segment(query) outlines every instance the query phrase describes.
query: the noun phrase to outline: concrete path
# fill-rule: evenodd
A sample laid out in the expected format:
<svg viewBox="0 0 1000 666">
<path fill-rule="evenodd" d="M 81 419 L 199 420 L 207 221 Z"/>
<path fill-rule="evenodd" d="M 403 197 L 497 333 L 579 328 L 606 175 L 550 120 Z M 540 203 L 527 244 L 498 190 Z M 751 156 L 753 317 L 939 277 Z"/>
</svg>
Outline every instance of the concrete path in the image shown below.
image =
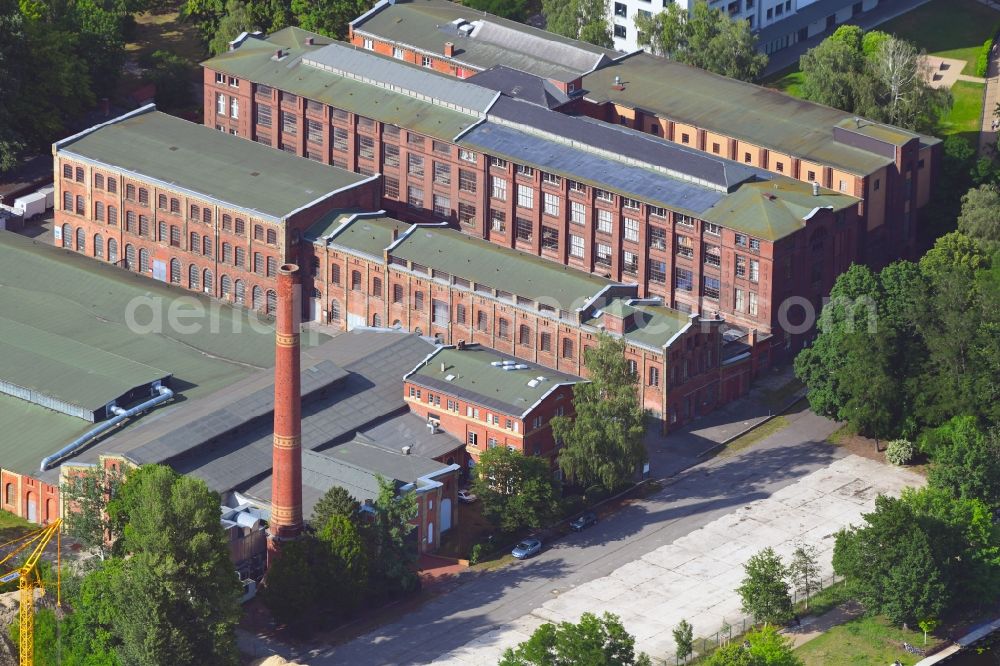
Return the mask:
<svg viewBox="0 0 1000 666">
<path fill-rule="evenodd" d="M 931 87 L 950 89 L 956 81 L 963 80 L 983 83 L 986 79 L 961 74 L 966 62 L 961 59 L 952 59 L 926 55 L 921 58 L 927 69 L 926 83 Z"/>
<path fill-rule="evenodd" d="M 995 42 L 990 59 L 984 94 L 984 105 L 981 120 L 981 129 L 979 137 L 979 155 L 985 157 L 995 157 L 998 135 L 998 130 L 994 122 L 996 118 L 994 114 L 1000 99 L 1000 47 Z"/>
</svg>

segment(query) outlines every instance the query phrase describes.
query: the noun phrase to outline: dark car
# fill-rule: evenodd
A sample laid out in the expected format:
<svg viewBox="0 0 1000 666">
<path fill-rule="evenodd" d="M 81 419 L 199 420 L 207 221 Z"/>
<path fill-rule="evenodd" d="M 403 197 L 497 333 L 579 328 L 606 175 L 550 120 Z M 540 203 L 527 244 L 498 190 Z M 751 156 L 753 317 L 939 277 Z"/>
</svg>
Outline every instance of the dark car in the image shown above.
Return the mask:
<svg viewBox="0 0 1000 666">
<path fill-rule="evenodd" d="M 570 522 L 570 528 L 574 531 L 578 532 L 597 523 L 597 517 L 595 513 L 591 512 L 586 512 Z"/>
</svg>

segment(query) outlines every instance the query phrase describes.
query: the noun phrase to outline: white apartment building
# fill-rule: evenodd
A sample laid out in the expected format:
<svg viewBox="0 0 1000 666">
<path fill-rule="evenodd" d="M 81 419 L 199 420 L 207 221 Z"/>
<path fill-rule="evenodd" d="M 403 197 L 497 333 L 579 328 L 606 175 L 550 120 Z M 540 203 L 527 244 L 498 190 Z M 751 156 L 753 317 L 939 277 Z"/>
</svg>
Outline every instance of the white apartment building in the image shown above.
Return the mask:
<svg viewBox="0 0 1000 666">
<path fill-rule="evenodd" d="M 879 4 L 879 0 L 707 0 L 710 7 L 721 9 L 732 17 L 746 19 L 752 28 L 758 32 L 760 50 L 771 53 L 829 30 L 857 15 L 870 10 Z M 634 17 L 641 14 L 649 15 L 661 12 L 672 3 L 690 11 L 697 0 L 609 0 L 609 11 L 615 49 L 630 52 L 640 49 Z"/>
</svg>

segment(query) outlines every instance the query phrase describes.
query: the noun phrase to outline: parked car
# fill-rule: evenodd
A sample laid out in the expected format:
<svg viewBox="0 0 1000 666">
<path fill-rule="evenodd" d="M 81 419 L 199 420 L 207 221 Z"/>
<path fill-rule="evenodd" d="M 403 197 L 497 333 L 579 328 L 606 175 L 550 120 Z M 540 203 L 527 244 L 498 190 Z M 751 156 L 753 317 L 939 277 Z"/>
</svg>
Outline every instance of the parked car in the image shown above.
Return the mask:
<svg viewBox="0 0 1000 666">
<path fill-rule="evenodd" d="M 457 495 L 459 502 L 469 504 L 476 502 L 479 498 L 477 496 L 468 490 L 462 489 L 458 491 Z"/>
<path fill-rule="evenodd" d="M 578 532 L 597 523 L 597 517 L 595 513 L 588 511 L 570 522 L 570 528 L 574 531 Z"/>
<path fill-rule="evenodd" d="M 542 545 L 541 540 L 530 538 L 519 542 L 512 551 L 512 556 L 518 559 L 525 559 L 539 553 L 541 551 Z"/>
</svg>

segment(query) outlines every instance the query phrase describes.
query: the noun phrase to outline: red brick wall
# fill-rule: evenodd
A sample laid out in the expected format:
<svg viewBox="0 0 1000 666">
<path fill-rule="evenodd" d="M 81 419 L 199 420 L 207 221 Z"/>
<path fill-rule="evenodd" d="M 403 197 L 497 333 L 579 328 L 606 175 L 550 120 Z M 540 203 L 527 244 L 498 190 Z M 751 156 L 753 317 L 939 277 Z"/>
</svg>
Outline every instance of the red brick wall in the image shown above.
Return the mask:
<svg viewBox="0 0 1000 666">
<path fill-rule="evenodd" d="M 59 487 L 47 484 L 28 475 L 22 475 L 8 470 L 0 469 L 0 506 L 4 510 L 27 520 L 33 518 L 33 522 L 44 525 L 60 517 L 61 513 L 60 504 Z M 34 516 L 31 516 L 30 504 L 34 506 Z"/>
</svg>

